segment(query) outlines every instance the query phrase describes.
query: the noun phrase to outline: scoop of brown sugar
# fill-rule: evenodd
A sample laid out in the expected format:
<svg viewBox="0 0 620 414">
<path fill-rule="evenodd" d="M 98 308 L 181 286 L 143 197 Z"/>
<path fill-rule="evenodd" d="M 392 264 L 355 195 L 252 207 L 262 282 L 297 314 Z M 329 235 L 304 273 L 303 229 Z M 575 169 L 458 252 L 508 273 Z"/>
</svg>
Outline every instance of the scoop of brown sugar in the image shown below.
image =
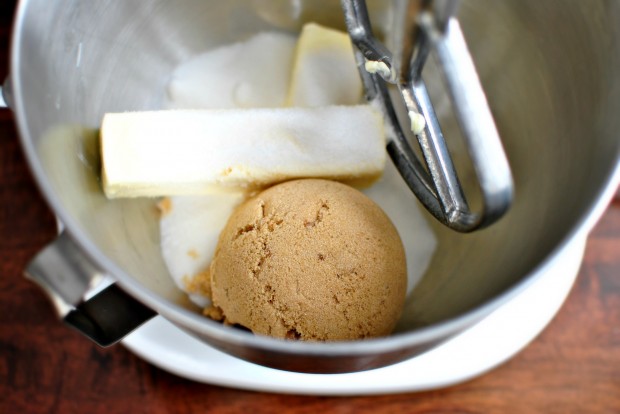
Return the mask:
<svg viewBox="0 0 620 414">
<path fill-rule="evenodd" d="M 308 340 L 348 340 L 388 335 L 394 327 L 403 307 L 407 283 L 405 253 L 398 233 L 386 214 L 371 200 L 360 192 L 346 185 L 326 180 L 307 179 L 287 182 L 270 188 L 251 198 L 236 209 L 222 232 L 209 272 L 213 305 L 204 312 L 229 324 L 239 324 L 258 334 Z"/>
</svg>

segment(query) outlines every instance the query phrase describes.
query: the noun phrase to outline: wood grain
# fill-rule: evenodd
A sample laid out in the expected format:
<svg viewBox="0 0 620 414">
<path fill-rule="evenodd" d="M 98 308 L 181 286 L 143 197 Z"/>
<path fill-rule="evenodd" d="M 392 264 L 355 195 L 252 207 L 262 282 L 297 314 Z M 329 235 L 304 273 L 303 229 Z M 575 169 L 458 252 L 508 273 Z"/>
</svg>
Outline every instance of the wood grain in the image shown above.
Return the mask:
<svg viewBox="0 0 620 414">
<path fill-rule="evenodd" d="M 0 111 L 0 413 L 186 413 L 195 412 L 218 413 L 377 413 L 620 413 L 620 201 L 612 204 L 589 239 L 584 263 L 576 284 L 560 313 L 543 334 L 514 359 L 484 376 L 452 388 L 430 392 L 347 398 L 298 396 L 248 392 L 195 383 L 169 374 L 145 363 L 120 346 L 101 350 L 57 321 L 47 300 L 37 288 L 22 277 L 22 272 L 28 260 L 55 235 L 54 218 L 37 191 L 21 153 L 12 115 L 8 110 Z M 10 21 L 15 1 L 4 1 L 0 6 L 0 77 L 6 76 Z"/>
</svg>

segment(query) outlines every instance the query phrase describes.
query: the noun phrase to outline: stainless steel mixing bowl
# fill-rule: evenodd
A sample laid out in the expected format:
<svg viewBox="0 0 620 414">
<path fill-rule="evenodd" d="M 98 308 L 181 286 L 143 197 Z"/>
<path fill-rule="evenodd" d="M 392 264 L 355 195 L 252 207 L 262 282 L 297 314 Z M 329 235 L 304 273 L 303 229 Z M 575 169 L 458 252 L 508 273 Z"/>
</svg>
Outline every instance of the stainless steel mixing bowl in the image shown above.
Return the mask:
<svg viewBox="0 0 620 414">
<path fill-rule="evenodd" d="M 458 234 L 439 226 L 434 229 L 440 242 L 430 267 L 409 298 L 397 331 L 391 337 L 345 343 L 303 343 L 260 337 L 219 324 L 200 316 L 171 281 L 160 253 L 157 217 L 151 200 L 107 200 L 98 187 L 96 150 L 89 143 L 105 112 L 160 108 L 168 77 L 178 63 L 208 49 L 243 38 L 261 30 L 298 30 L 304 20 L 344 27 L 338 2 L 282 1 L 133 0 L 127 1 L 21 0 L 15 22 L 11 66 L 10 97 L 28 162 L 46 199 L 65 226 L 66 234 L 31 265 L 30 275 L 48 288 L 56 283 L 66 290 L 51 294 L 63 315 L 79 301 L 95 275 L 109 273 L 124 292 L 189 332 L 220 349 L 250 361 L 282 369 L 312 372 L 343 372 L 370 369 L 415 356 L 471 326 L 518 293 L 537 277 L 537 272 L 574 236 L 589 230 L 603 211 L 620 179 L 620 3 L 616 1 L 547 0 L 464 1 L 458 14 L 516 179 L 515 204 L 498 224 L 473 234 Z M 432 66 L 426 75 L 447 136 L 458 135 L 449 110 L 442 112 L 442 90 L 434 87 Z M 373 2 L 370 9 L 379 34 L 390 28 L 390 2 Z M 451 144 L 458 155 L 458 140 Z"/>
</svg>

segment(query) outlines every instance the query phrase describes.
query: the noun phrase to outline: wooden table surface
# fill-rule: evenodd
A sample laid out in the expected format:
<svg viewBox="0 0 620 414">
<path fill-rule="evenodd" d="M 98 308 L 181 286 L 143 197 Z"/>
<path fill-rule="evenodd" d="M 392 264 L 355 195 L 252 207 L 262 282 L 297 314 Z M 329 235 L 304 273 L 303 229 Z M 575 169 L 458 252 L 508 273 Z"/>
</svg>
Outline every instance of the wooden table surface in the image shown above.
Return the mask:
<svg viewBox="0 0 620 414">
<path fill-rule="evenodd" d="M 257 413 L 377 413 L 620 413 L 620 201 L 613 202 L 589 239 L 584 263 L 576 283 L 566 303 L 549 327 L 529 346 L 513 359 L 492 372 L 460 385 L 438 391 L 349 398 L 296 396 L 242 391 L 197 383 L 177 377 L 152 366 L 138 358 L 121 346 L 101 349 L 58 322 L 47 299 L 40 290 L 21 276 L 27 261 L 55 235 L 54 217 L 39 195 L 22 156 L 12 115 L 9 110 L 0 110 L 0 413 L 179 413 L 202 412 L 225 413 L 250 412 Z M 0 78 L 4 79 L 8 65 L 8 45 L 14 1 L 3 0 L 0 10 Z"/>
</svg>

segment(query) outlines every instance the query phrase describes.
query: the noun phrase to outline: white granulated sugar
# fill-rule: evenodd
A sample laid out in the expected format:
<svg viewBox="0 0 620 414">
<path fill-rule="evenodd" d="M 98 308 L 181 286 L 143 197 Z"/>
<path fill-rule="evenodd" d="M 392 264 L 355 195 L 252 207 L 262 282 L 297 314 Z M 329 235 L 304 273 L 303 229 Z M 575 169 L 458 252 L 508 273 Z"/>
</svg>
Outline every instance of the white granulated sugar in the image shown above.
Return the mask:
<svg viewBox="0 0 620 414">
<path fill-rule="evenodd" d="M 220 47 L 196 56 L 175 69 L 168 85 L 166 107 L 173 109 L 192 109 L 270 107 L 283 106 L 289 85 L 296 39 L 290 35 L 266 32 L 257 34 L 246 41 Z"/>
</svg>

